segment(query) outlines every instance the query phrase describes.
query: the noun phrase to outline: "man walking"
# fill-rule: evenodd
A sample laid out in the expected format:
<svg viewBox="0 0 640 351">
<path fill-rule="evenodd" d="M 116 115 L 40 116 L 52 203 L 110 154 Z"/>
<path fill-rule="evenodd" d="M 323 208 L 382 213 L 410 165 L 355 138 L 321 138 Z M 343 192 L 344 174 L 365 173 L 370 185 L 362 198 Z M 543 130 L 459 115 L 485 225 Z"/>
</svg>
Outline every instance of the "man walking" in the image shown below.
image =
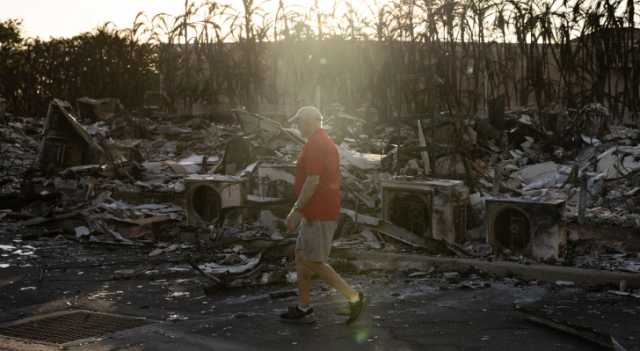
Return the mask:
<svg viewBox="0 0 640 351">
<path fill-rule="evenodd" d="M 310 301 L 311 275 L 316 274 L 324 281 L 337 290 L 349 301 L 349 317 L 346 324 L 354 322 L 360 316 L 365 303 L 363 294 L 354 290 L 328 263 L 333 237 L 340 211 L 340 181 L 339 154 L 336 146 L 322 126 L 322 115 L 316 107 L 307 106 L 299 109 L 294 118 L 302 135 L 308 140 L 297 160 L 295 182 L 294 186 L 297 199 L 287 218 L 287 226 L 290 233 L 299 228 L 295 251 L 295 260 L 297 275 L 297 284 L 299 292 L 299 303 L 280 316 L 286 320 L 299 320 L 310 316 L 313 312 Z"/>
</svg>

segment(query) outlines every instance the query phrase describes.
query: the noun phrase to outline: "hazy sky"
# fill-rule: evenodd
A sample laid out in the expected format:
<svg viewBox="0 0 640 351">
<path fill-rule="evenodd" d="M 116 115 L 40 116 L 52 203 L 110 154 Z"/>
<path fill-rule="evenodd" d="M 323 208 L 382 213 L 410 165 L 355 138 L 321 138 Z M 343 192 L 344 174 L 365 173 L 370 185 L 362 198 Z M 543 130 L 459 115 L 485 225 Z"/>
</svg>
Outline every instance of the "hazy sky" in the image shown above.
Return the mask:
<svg viewBox="0 0 640 351">
<path fill-rule="evenodd" d="M 106 22 L 111 21 L 121 28 L 130 27 L 137 13 L 141 11 L 151 14 L 156 14 L 162 12 L 177 14 L 184 8 L 184 0 L 0 0 L 0 20 L 11 18 L 23 18 L 23 29 L 26 35 L 31 37 L 38 36 L 44 39 L 51 37 L 72 36 L 79 33 L 89 31 Z M 284 3 L 312 4 L 314 0 L 289 0 Z M 228 4 L 240 4 L 242 0 L 228 0 L 220 2 Z M 322 7 L 331 6 L 332 0 L 321 0 Z M 276 4 L 277 0 L 268 2 Z M 362 2 L 354 0 L 354 4 Z M 263 3 L 259 0 L 255 3 Z"/>
<path fill-rule="evenodd" d="M 23 30 L 27 36 L 39 36 L 44 39 L 54 36 L 72 36 L 79 33 L 89 31 L 101 24 L 108 21 L 112 21 L 119 27 L 129 27 L 138 12 L 143 11 L 151 13 L 167 12 L 172 13 L 178 13 L 185 2 L 181 0 L 0 0 L 0 20 L 11 18 L 23 18 Z"/>
</svg>

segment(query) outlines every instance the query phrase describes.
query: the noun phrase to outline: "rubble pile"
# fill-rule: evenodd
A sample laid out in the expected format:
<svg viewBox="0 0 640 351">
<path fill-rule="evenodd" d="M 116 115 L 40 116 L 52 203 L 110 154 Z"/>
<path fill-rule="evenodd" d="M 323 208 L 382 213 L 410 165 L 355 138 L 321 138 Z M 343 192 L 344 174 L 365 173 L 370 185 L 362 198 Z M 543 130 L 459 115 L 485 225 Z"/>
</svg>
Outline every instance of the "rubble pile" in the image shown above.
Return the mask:
<svg viewBox="0 0 640 351">
<path fill-rule="evenodd" d="M 20 190 L 21 183 L 23 176 L 31 166 L 37 155 L 39 140 L 39 135 L 42 129 L 41 121 L 33 118 L 22 118 L 6 121 L 0 129 L 0 152 L 2 156 L 0 159 L 0 193 L 3 197 L 17 194 Z"/>
<path fill-rule="evenodd" d="M 571 221 L 589 221 L 601 224 L 610 224 L 637 228 L 640 224 L 634 197 L 638 181 L 640 141 L 638 130 L 620 126 L 606 126 L 608 111 L 601 105 L 589 104 L 571 119 L 571 114 L 558 112 L 543 114 L 512 113 L 512 121 L 516 120 L 516 126 L 508 131 L 505 145 L 492 162 L 484 182 L 487 191 L 495 193 L 511 193 L 520 197 L 536 200 L 567 199 L 567 219 Z M 545 128 L 546 120 L 556 119 L 556 129 Z M 583 197 L 583 214 L 579 209 L 579 199 Z"/>
<path fill-rule="evenodd" d="M 2 153 L 0 178 L 3 231 L 42 228 L 40 236 L 100 244 L 137 246 L 149 251 L 150 257 L 178 253 L 214 285 L 220 285 L 220 276 L 234 275 L 222 285 L 246 285 L 288 281 L 281 259 L 288 254 L 294 240 L 285 233 L 284 221 L 293 199 L 295 161 L 305 142 L 296 130 L 268 117 L 239 110 L 196 116 L 126 111 L 116 99 L 79 99 L 75 109 L 68 103 L 54 98 L 45 121 L 9 115 L 0 130 Z M 341 157 L 343 208 L 336 236 L 336 247 L 391 251 L 415 250 L 430 254 L 523 261 L 540 261 L 614 270 L 638 271 L 635 262 L 623 248 L 595 264 L 581 245 L 567 250 L 567 241 L 580 243 L 580 237 L 567 237 L 564 224 L 609 225 L 640 229 L 640 130 L 606 124 L 609 113 L 602 105 L 592 104 L 575 111 L 558 107 L 548 111 L 517 110 L 482 118 L 469 118 L 442 113 L 431 117 L 411 116 L 375 126 L 364 119 L 346 114 L 341 107 L 332 105 L 324 125 L 338 146 Z M 202 257 L 184 258 L 203 244 L 212 252 Z"/>
</svg>

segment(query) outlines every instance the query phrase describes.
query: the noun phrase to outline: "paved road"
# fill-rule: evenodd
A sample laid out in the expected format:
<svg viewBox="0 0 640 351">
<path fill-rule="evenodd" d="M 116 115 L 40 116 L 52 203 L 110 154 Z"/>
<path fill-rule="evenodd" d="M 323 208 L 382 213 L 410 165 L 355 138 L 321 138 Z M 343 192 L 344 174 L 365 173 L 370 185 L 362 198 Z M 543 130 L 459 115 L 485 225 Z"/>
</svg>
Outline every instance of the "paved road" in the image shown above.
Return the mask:
<svg viewBox="0 0 640 351">
<path fill-rule="evenodd" d="M 69 348 L 74 350 L 394 350 L 595 350 L 599 348 L 576 338 L 526 322 L 514 307 L 550 301 L 567 292 L 547 285 L 540 286 L 507 279 L 495 280 L 475 276 L 476 283 L 489 282 L 489 287 L 478 289 L 463 289 L 455 282 L 448 282 L 438 275 L 420 278 L 409 278 L 406 272 L 370 274 L 347 277 L 370 297 L 370 306 L 361 320 L 351 327 L 343 324 L 345 317 L 335 314 L 346 305 L 336 293 L 319 282 L 315 284 L 313 299 L 317 313 L 317 324 L 304 326 L 284 324 L 277 317 L 296 298 L 272 299 L 268 293 L 293 287 L 289 286 L 268 286 L 225 290 L 214 296 L 204 296 L 199 276 L 188 270 L 170 271 L 171 266 L 139 265 L 131 268 L 143 269 L 144 274 L 130 279 L 113 279 L 114 271 L 128 266 L 99 266 L 48 271 L 43 281 L 39 282 L 42 265 L 64 259 L 66 263 L 74 260 L 84 264 L 121 259 L 145 259 L 146 252 L 103 251 L 74 247 L 74 255 L 52 255 L 48 259 L 0 270 L 0 322 L 52 311 L 79 308 L 147 317 L 160 322 L 116 333 L 94 342 Z M 629 324 L 637 325 L 640 310 L 636 304 L 630 304 L 626 311 Z M 629 350 L 640 350 L 637 339 L 622 340 Z M 5 340 L 0 340 L 0 349 L 14 347 Z M 562 311 L 562 306 L 554 306 L 555 311 Z"/>
</svg>

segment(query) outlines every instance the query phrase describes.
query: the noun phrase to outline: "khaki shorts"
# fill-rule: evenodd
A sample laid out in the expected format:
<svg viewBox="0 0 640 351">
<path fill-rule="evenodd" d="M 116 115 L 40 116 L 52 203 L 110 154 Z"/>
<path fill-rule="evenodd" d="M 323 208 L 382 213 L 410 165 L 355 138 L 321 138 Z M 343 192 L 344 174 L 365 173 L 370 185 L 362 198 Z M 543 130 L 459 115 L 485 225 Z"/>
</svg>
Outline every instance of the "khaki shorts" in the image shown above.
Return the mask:
<svg viewBox="0 0 640 351">
<path fill-rule="evenodd" d="M 314 220 L 308 220 L 303 218 L 301 222 L 298 236 L 296 242 L 296 251 L 301 251 L 305 260 L 316 262 L 327 262 L 331 250 L 333 237 L 335 231 L 337 226 L 337 221 L 333 220 L 328 221 Z"/>
</svg>

